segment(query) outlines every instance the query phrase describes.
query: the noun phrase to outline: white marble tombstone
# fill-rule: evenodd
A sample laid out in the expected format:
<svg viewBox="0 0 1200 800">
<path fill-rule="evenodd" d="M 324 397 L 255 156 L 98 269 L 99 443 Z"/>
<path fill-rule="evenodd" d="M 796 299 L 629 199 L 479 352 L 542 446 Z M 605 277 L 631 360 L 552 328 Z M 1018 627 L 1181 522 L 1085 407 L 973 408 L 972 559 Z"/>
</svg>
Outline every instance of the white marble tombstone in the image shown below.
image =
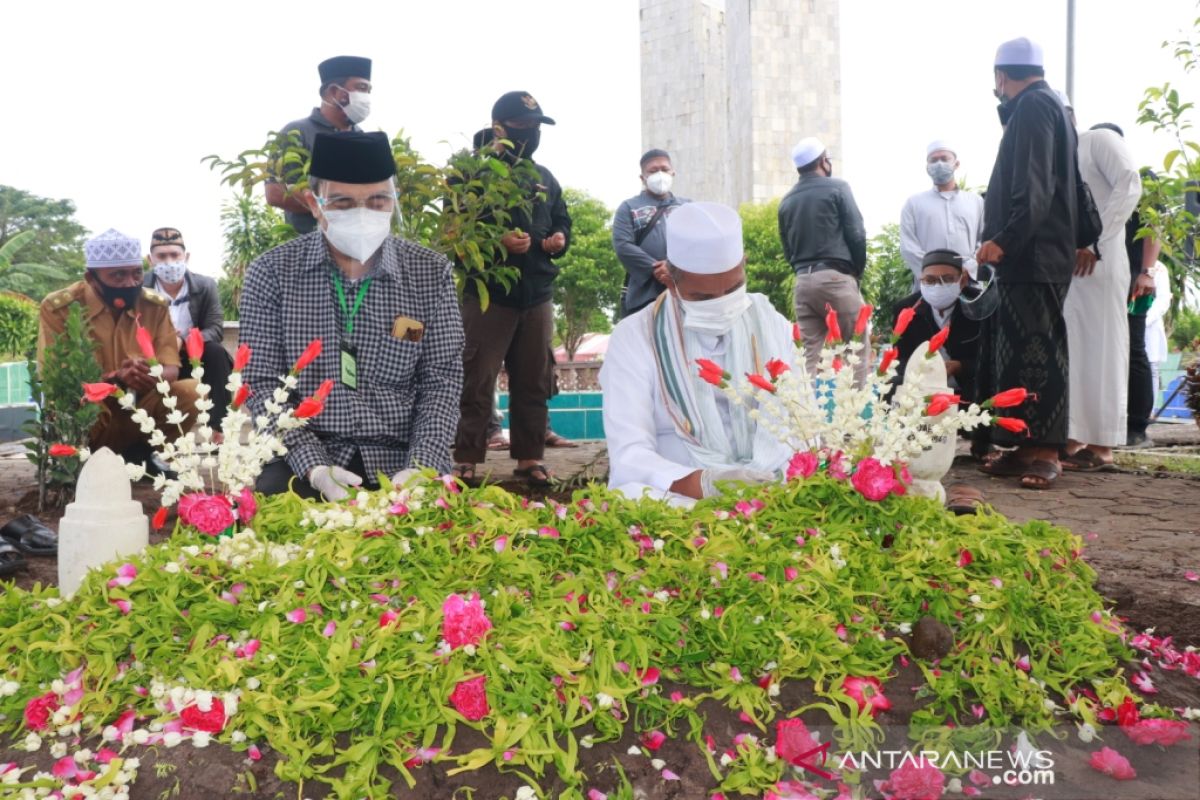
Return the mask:
<svg viewBox="0 0 1200 800">
<path fill-rule="evenodd" d="M 941 481 L 953 464 L 956 447 L 956 437 L 952 433 L 935 442 L 932 446 L 910 462 L 909 468 L 914 480 L 910 490 L 915 495 L 933 498 L 944 504 L 946 493 Z M 922 342 L 915 350 L 909 360 L 905 373 L 904 384 L 915 384 L 920 387 L 920 394 L 925 396 L 950 392 L 944 359 L 939 356 L 925 358 L 929 342 Z M 945 413 L 949 413 L 957 407 L 952 405 Z"/>
<path fill-rule="evenodd" d="M 148 545 L 149 524 L 140 504 L 132 499 L 130 482 L 123 460 L 107 448 L 102 448 L 90 457 L 81 470 L 77 484 L 75 501 L 67 506 L 59 527 L 58 577 L 60 592 L 65 598 L 75 592 L 89 569 L 141 551 Z"/>
</svg>

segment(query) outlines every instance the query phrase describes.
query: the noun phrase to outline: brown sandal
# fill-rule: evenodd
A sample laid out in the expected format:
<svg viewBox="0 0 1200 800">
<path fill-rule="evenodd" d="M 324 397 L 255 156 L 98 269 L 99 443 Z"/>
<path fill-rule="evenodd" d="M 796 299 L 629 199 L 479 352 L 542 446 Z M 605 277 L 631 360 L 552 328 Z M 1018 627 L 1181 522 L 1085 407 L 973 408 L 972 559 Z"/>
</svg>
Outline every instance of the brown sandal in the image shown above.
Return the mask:
<svg viewBox="0 0 1200 800">
<path fill-rule="evenodd" d="M 1073 454 L 1061 459 L 1062 468 L 1067 471 L 1087 473 L 1096 472 L 1110 472 L 1118 470 L 1112 461 L 1104 461 L 1094 452 L 1086 448 L 1082 448 Z"/>
<path fill-rule="evenodd" d="M 1007 451 L 979 465 L 977 469 L 986 474 L 997 477 L 1012 477 L 1023 476 L 1029 470 L 1030 462 L 1022 461 L 1017 455 L 1016 451 Z"/>
<path fill-rule="evenodd" d="M 983 508 L 985 504 L 982 492 L 975 488 L 966 484 L 954 484 L 947 488 L 946 510 L 958 515 L 970 515 Z"/>
<path fill-rule="evenodd" d="M 518 468 L 513 470 L 513 475 L 518 478 L 524 479 L 527 484 L 532 487 L 544 488 L 553 486 L 558 481 L 551 474 L 547 467 L 543 464 L 539 463 L 526 468 Z"/>
<path fill-rule="evenodd" d="M 1052 488 L 1061 473 L 1060 465 L 1053 462 L 1042 460 L 1035 460 L 1027 466 L 1021 477 L 1020 485 L 1024 488 L 1036 490 L 1046 490 Z"/>
<path fill-rule="evenodd" d="M 477 488 L 482 484 L 483 480 L 476 475 L 476 465 L 468 463 L 461 463 L 455 465 L 452 469 L 450 474 L 456 478 L 469 488 Z"/>
<path fill-rule="evenodd" d="M 580 445 L 572 440 L 565 438 L 551 430 L 545 439 L 545 446 L 553 448 L 576 448 Z"/>
</svg>

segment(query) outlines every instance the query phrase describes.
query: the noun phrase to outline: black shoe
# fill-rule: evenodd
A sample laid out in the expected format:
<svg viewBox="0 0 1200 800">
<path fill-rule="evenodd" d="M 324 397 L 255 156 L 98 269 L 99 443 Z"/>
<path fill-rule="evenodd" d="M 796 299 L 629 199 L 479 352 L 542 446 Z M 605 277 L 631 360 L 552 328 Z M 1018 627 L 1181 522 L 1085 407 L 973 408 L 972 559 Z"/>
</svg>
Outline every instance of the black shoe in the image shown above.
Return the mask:
<svg viewBox="0 0 1200 800">
<path fill-rule="evenodd" d="M 58 553 L 58 541 L 57 534 L 32 515 L 25 514 L 12 520 L 0 529 L 0 537 L 24 554 L 42 556 L 52 556 Z"/>
<path fill-rule="evenodd" d="M 1125 449 L 1140 449 L 1154 447 L 1156 443 L 1144 432 L 1129 432 L 1127 436 L 1127 443 L 1124 445 Z"/>
</svg>

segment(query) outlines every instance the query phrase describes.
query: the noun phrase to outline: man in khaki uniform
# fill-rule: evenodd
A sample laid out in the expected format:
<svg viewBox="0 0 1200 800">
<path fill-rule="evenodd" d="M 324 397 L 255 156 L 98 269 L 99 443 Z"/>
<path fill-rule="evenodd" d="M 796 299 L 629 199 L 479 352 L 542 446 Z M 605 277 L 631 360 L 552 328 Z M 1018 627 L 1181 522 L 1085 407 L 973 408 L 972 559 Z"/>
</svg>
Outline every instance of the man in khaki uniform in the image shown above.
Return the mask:
<svg viewBox="0 0 1200 800">
<path fill-rule="evenodd" d="M 39 369 L 45 371 L 44 351 L 64 329 L 72 304 L 81 304 L 95 344 L 103 379 L 137 395 L 137 405 L 145 410 L 169 438 L 174 438 L 179 429 L 165 422 L 169 411 L 155 387 L 157 382 L 136 338 L 139 324 L 147 329 L 152 339 L 156 359 L 163 367 L 162 379 L 170 384 L 171 394 L 178 399 L 177 409 L 184 414 L 183 429 L 189 431 L 195 418 L 196 380 L 179 380 L 180 352 L 166 301 L 154 292 L 143 288 L 143 265 L 139 241 L 111 229 L 85 243 L 86 271 L 84 279 L 46 297 L 41 304 L 38 346 Z M 144 461 L 150 456 L 149 439 L 130 418 L 130 412 L 120 408 L 112 396 L 104 402 L 101 415 L 90 434 L 89 446 L 93 449 L 106 446 L 131 461 Z"/>
</svg>

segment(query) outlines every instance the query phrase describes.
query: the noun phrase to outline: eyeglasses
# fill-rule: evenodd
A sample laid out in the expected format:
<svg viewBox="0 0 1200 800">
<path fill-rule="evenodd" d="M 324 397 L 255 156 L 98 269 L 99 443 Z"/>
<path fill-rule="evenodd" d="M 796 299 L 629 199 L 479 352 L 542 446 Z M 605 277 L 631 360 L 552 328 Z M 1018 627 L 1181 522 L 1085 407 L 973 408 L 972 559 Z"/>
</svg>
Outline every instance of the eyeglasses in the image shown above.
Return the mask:
<svg viewBox="0 0 1200 800">
<path fill-rule="evenodd" d="M 366 208 L 373 211 L 392 211 L 395 205 L 396 197 L 395 193 L 385 192 L 380 192 L 371 195 L 362 201 L 347 195 L 336 195 L 326 198 L 319 196 L 315 197 L 320 208 L 338 211 L 349 210 L 357 208 Z"/>
<path fill-rule="evenodd" d="M 920 279 L 920 285 L 932 287 L 940 285 L 946 286 L 958 283 L 960 279 L 958 276 L 925 276 Z"/>
</svg>

